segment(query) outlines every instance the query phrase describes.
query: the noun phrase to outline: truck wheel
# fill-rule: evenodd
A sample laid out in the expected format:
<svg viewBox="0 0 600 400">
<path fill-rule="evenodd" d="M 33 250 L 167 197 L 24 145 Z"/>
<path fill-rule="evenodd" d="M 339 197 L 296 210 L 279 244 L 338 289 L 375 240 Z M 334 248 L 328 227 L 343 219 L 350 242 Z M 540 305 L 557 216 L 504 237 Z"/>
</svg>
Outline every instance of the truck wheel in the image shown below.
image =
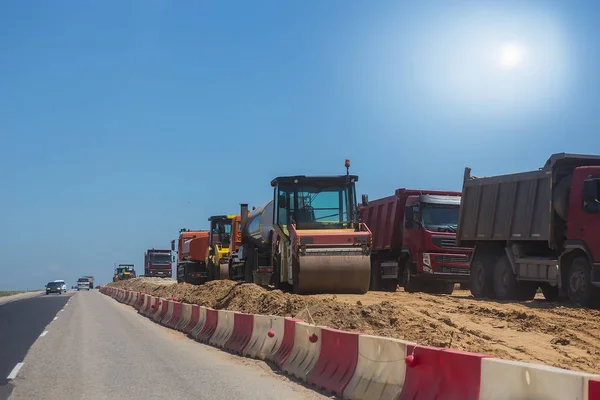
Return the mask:
<svg viewBox="0 0 600 400">
<path fill-rule="evenodd" d="M 475 298 L 493 297 L 494 293 L 493 282 L 493 269 L 491 261 L 491 257 L 485 257 L 481 255 L 476 255 L 471 264 L 470 275 L 470 281 L 469 285 L 471 293 Z"/>
<path fill-rule="evenodd" d="M 382 289 L 381 266 L 381 262 L 377 259 L 372 259 L 371 264 L 370 285 L 369 290 L 375 291 L 379 291 Z"/>
<path fill-rule="evenodd" d="M 569 269 L 568 276 L 568 296 L 570 301 L 585 307 L 595 307 L 598 303 L 598 291 L 591 283 L 591 270 L 587 260 L 583 257 L 579 257 L 574 260 Z"/>
<path fill-rule="evenodd" d="M 408 262 L 403 269 L 402 274 L 402 285 L 404 288 L 405 292 L 410 293 L 414 293 L 420 291 L 422 285 L 411 276 L 410 266 L 410 262 Z"/>
<path fill-rule="evenodd" d="M 551 302 L 555 302 L 559 300 L 559 290 L 558 285 L 552 287 L 549 283 L 545 283 L 541 285 L 542 292 L 546 300 Z"/>
<path fill-rule="evenodd" d="M 451 295 L 453 292 L 455 287 L 455 283 L 453 282 L 441 282 L 440 284 L 442 288 L 441 293 L 444 294 Z"/>
<path fill-rule="evenodd" d="M 517 298 L 517 282 L 516 277 L 512 271 L 512 267 L 507 256 L 503 254 L 503 256 L 498 257 L 494 266 L 493 276 L 494 278 L 494 289 L 497 299 L 502 300 L 512 300 Z"/>
</svg>

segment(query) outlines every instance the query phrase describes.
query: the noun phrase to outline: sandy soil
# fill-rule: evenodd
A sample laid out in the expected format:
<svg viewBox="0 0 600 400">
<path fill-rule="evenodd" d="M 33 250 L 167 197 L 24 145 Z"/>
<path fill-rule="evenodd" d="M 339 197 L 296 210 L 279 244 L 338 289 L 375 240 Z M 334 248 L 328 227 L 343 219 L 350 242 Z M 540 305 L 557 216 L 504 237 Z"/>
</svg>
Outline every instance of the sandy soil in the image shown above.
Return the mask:
<svg viewBox="0 0 600 400">
<path fill-rule="evenodd" d="M 468 291 L 455 290 L 453 295 L 408 294 L 399 289 L 397 293 L 369 292 L 364 295 L 295 295 L 275 290 L 268 290 L 253 284 L 240 284 L 230 281 L 215 281 L 199 286 L 164 282 L 156 283 L 144 277 L 109 285 L 169 298 L 175 297 L 180 301 L 198 304 L 218 309 L 226 309 L 243 312 L 297 317 L 324 326 L 408 340 L 424 345 L 453 348 L 508 359 L 539 363 L 598 374 L 600 362 L 600 311 L 573 307 L 566 303 L 550 303 L 540 297 L 528 302 L 504 303 L 493 301 L 475 300 Z"/>
</svg>

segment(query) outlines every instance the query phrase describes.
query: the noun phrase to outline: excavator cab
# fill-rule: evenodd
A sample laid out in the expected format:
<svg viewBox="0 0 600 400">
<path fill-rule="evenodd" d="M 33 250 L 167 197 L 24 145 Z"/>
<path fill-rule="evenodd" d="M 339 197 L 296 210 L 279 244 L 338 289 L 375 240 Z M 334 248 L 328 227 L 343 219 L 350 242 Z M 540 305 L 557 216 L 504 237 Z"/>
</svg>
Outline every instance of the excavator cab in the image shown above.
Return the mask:
<svg viewBox="0 0 600 400">
<path fill-rule="evenodd" d="M 228 263 L 232 241 L 236 239 L 232 235 L 233 224 L 237 219 L 235 215 L 220 215 L 209 217 L 210 227 L 209 245 L 206 263 L 208 270 L 209 280 L 221 279 L 225 279 L 229 278 Z"/>
</svg>

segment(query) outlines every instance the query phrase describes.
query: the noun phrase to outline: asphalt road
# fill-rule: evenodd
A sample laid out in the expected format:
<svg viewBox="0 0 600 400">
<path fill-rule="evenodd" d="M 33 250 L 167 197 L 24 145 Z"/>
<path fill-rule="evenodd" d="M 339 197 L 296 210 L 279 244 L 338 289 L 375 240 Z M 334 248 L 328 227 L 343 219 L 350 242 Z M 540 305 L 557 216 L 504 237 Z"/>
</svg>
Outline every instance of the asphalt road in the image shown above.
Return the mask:
<svg viewBox="0 0 600 400">
<path fill-rule="evenodd" d="M 100 400 L 183 399 L 322 399 L 326 397 L 291 381 L 275 372 L 263 362 L 238 357 L 196 342 L 177 332 L 165 328 L 136 313 L 133 309 L 95 291 L 77 293 L 59 315 L 59 319 L 50 324 L 47 335 L 40 337 L 30 350 L 16 378 L 12 382 L 14 386 L 10 400 L 35 399 L 57 400 L 72 399 Z"/>
<path fill-rule="evenodd" d="M 36 341 L 56 315 L 64 307 L 73 292 L 65 294 L 37 295 L 33 297 L 11 301 L 0 305 L 0 399 L 6 399 L 10 391 L 11 387 L 7 378 L 17 364 L 23 361 L 29 349 Z"/>
</svg>

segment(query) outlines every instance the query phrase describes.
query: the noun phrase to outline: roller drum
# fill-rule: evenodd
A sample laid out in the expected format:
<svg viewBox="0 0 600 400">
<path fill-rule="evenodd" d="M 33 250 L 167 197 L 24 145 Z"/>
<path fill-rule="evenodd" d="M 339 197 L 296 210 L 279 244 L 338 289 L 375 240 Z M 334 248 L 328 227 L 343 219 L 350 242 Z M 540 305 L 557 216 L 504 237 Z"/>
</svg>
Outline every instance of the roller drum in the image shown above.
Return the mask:
<svg viewBox="0 0 600 400">
<path fill-rule="evenodd" d="M 362 294 L 368 292 L 370 281 L 370 257 L 363 254 L 361 250 L 318 249 L 320 250 L 309 251 L 299 257 L 299 267 L 295 292 L 300 293 L 353 293 Z"/>
</svg>

